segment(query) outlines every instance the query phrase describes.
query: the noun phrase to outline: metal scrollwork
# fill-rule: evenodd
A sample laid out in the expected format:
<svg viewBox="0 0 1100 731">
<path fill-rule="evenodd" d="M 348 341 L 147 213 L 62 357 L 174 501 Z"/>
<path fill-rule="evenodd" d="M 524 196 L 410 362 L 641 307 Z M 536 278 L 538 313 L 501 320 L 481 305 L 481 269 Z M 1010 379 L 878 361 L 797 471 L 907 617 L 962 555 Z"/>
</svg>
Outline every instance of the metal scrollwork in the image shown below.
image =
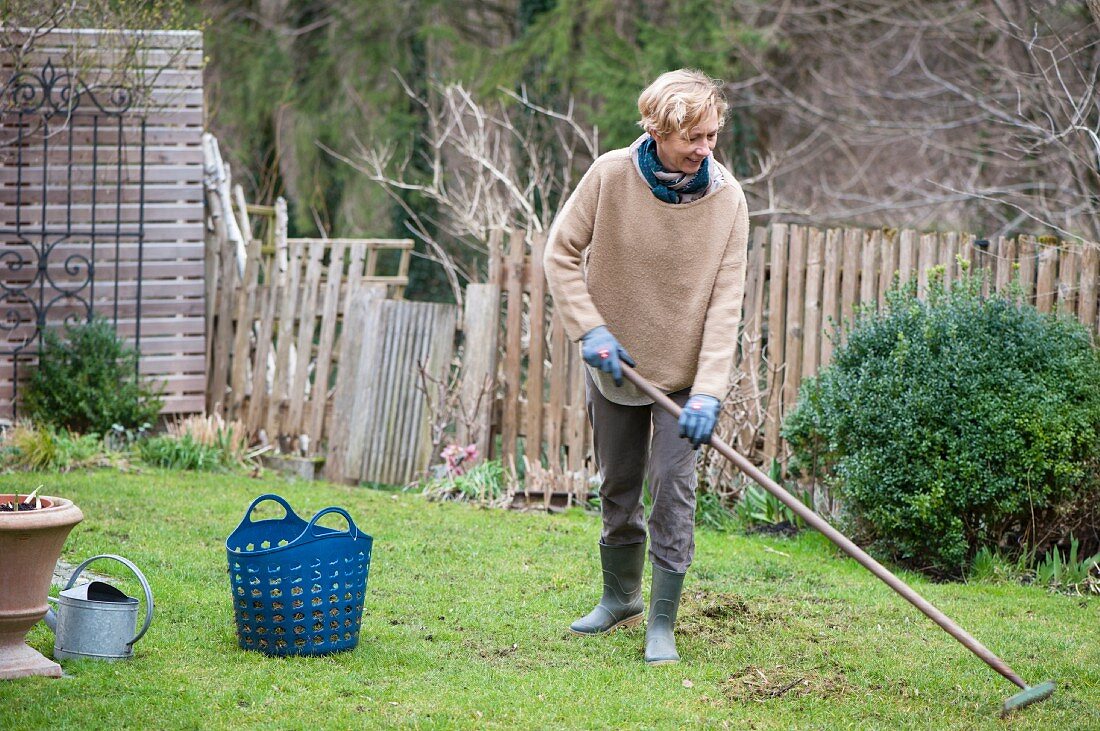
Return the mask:
<svg viewBox="0 0 1100 731">
<path fill-rule="evenodd" d="M 12 76 L 5 84 L 0 94 L 3 112 L 42 116 L 47 118 L 60 115 L 67 116 L 79 110 L 82 104 L 86 101 L 95 107 L 93 111 L 110 116 L 120 116 L 132 108 L 136 96 L 133 90 L 123 85 L 111 84 L 90 86 L 66 71 L 58 71 L 48 58 L 39 73 L 23 71 Z"/>
<path fill-rule="evenodd" d="M 0 187 L 14 194 L 6 202 L 0 226 L 0 356 L 13 363 L 15 388 L 19 384 L 18 370 L 41 346 L 44 327 L 89 320 L 113 293 L 115 325 L 119 317 L 119 252 L 122 242 L 137 243 L 139 273 L 144 239 L 144 213 L 140 210 L 137 225 L 122 225 L 116 206 L 135 179 L 124 177 L 122 160 L 137 160 L 137 200 L 140 208 L 145 198 L 145 120 L 134 108 L 138 92 L 123 85 L 90 85 L 47 59 L 39 72 L 19 71 L 0 84 L 0 127 L 15 131 L 13 140 L 0 140 L 6 146 Z M 110 250 L 115 252 L 113 289 L 97 290 L 96 273 Z M 141 284 L 139 280 L 134 311 L 124 316 L 136 318 L 135 344 L 140 348 Z M 80 129 L 79 156 L 74 157 L 74 126 Z M 110 147 L 106 153 L 86 155 L 89 143 L 92 149 Z M 141 141 L 126 141 L 126 129 Z M 74 219 L 74 207 L 84 212 Z M 133 122 L 122 121 L 128 111 Z M 126 154 L 133 147 L 141 154 Z M 74 113 L 83 112 L 78 123 Z M 74 198 L 74 187 L 82 192 Z"/>
</svg>

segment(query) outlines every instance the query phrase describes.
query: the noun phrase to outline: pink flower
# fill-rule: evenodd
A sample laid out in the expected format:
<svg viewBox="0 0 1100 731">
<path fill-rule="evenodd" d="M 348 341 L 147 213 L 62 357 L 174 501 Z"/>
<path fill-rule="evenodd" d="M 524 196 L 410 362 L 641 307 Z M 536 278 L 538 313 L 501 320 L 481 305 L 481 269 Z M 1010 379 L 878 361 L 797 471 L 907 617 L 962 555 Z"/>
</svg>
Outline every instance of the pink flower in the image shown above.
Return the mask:
<svg viewBox="0 0 1100 731">
<path fill-rule="evenodd" d="M 448 445 L 441 451 L 441 456 L 444 460 L 448 476 L 452 478 L 464 474 L 466 469 L 466 465 L 476 462 L 478 458 L 478 450 L 476 444 L 469 444 L 464 447 L 453 443 Z"/>
</svg>

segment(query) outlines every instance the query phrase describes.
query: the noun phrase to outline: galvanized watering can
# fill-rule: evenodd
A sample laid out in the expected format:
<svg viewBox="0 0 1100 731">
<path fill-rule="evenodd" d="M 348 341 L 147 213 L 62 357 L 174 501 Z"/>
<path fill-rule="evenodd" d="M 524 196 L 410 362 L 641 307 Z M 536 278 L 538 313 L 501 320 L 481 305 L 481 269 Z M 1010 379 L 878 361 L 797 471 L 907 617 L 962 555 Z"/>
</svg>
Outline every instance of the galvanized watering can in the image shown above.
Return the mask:
<svg viewBox="0 0 1100 731">
<path fill-rule="evenodd" d="M 153 616 L 154 606 L 151 588 L 141 571 L 130 561 L 117 555 L 103 554 L 88 559 L 78 566 L 58 599 L 50 597 L 49 601 L 58 605 L 57 611 L 49 609 L 44 620 L 55 633 L 54 657 L 58 660 L 88 658 L 112 661 L 131 658 L 133 654 L 133 646 L 148 630 Z M 141 630 L 135 634 L 139 602 L 108 583 L 96 581 L 72 587 L 81 573 L 91 562 L 104 558 L 113 559 L 125 565 L 135 574 L 143 586 L 146 602 L 145 620 Z"/>
</svg>

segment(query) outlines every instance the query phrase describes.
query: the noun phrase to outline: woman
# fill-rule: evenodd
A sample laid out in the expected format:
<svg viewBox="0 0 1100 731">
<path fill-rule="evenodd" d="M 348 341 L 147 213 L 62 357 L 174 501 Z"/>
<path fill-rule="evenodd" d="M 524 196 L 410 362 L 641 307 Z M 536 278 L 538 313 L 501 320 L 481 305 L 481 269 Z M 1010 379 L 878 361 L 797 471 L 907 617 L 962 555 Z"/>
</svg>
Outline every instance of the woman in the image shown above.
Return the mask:
<svg viewBox="0 0 1100 731">
<path fill-rule="evenodd" d="M 569 627 L 575 634 L 598 635 L 641 622 L 644 607 L 641 594 L 647 528 L 642 505 L 643 483 L 647 481 L 653 504 L 648 521 L 653 575 L 645 644 L 645 663 L 655 666 L 679 661 L 673 632 L 684 578 L 694 554 L 695 468 L 697 447 L 710 441 L 722 398 L 727 394 L 741 310 L 748 234 L 747 205 L 739 183 L 711 156 L 727 107 L 718 82 L 695 70 L 677 70 L 660 75 L 639 97 L 640 126 L 646 131 L 628 148 L 611 151 L 594 161 L 551 228 L 544 264 L 555 306 L 569 337 L 580 342 L 586 369 L 586 395 L 597 466 L 601 474 L 603 596 L 595 609 Z M 623 384 L 621 363 L 636 364 L 638 372 L 684 408 L 679 421 L 654 405 L 630 383 Z"/>
</svg>

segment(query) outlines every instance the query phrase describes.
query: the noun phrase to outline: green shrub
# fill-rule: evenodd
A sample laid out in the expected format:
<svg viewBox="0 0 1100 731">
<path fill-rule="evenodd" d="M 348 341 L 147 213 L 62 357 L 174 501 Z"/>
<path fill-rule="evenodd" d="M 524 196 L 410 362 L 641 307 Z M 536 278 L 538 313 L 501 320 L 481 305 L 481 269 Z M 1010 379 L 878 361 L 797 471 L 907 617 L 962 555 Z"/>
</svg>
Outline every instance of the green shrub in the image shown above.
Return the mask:
<svg viewBox="0 0 1100 731">
<path fill-rule="evenodd" d="M 934 273 L 925 302 L 917 299 L 914 284 L 893 289 L 882 312 L 860 312 L 829 367 L 803 384 L 798 405 L 785 422 L 783 433 L 793 448 L 795 470 L 812 465 L 843 500 L 852 531 L 877 550 L 914 567 L 957 577 L 979 548 L 986 546 L 1038 551 L 1036 535 L 1054 542 L 1065 536 L 1075 514 L 1084 514 L 1100 495 L 1096 466 L 1100 463 L 1100 360 L 1085 328 L 1066 318 L 1045 315 L 1003 296 L 981 297 L 981 279 L 967 274 L 946 292 L 940 275 Z"/>
<path fill-rule="evenodd" d="M 64 338 L 55 330 L 45 330 L 37 367 L 32 370 L 23 394 L 23 402 L 27 414 L 32 420 L 81 433 L 108 434 L 116 424 L 125 429 L 136 429 L 156 420 L 162 404 L 161 394 L 137 377 L 138 352 L 121 341 L 107 319 L 95 318 L 91 322 L 64 326 Z"/>
</svg>

